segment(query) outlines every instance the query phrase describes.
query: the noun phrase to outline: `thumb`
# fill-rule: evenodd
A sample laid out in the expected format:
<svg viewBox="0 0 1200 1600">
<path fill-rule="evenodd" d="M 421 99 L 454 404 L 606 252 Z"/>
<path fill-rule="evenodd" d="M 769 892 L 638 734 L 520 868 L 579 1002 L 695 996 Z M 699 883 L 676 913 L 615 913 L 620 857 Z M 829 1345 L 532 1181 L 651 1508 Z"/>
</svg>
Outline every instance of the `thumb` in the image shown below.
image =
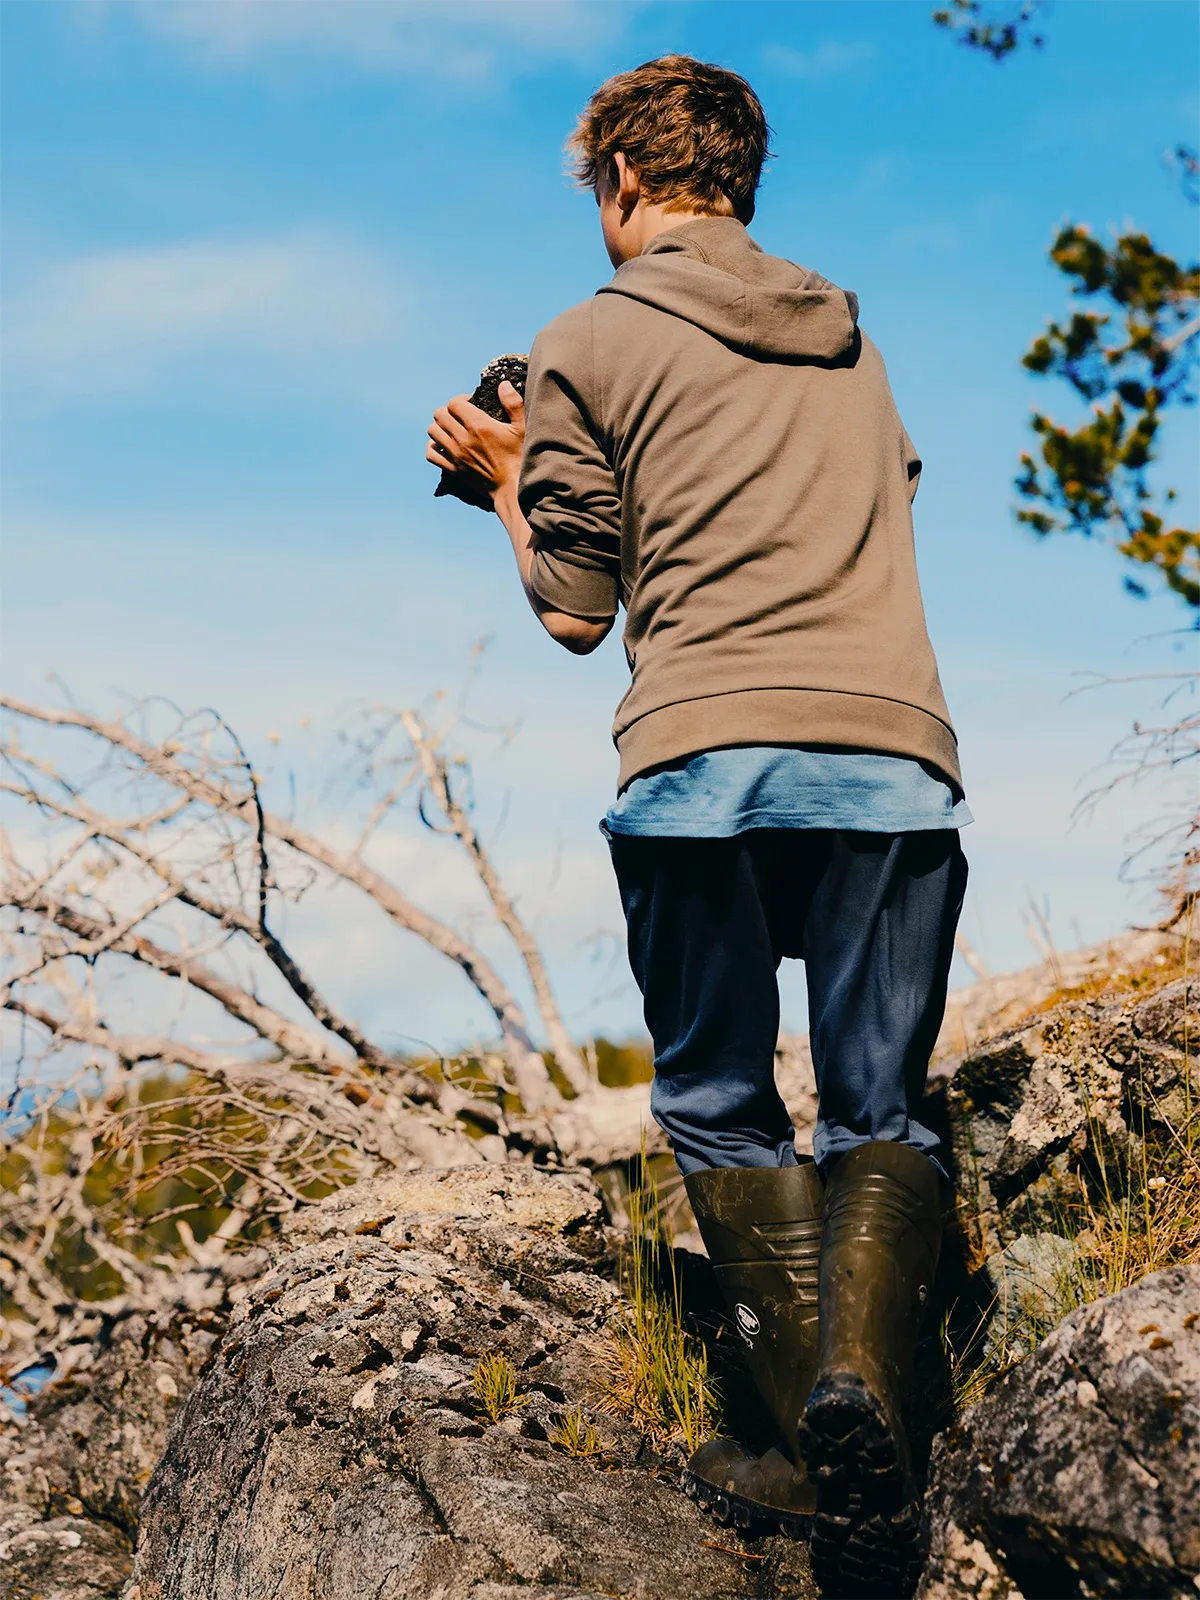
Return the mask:
<svg viewBox="0 0 1200 1600">
<path fill-rule="evenodd" d="M 497 394 L 508 415 L 509 421 L 514 424 L 523 425 L 525 408 L 524 398 L 510 381 L 505 380 L 499 385 Z"/>
</svg>

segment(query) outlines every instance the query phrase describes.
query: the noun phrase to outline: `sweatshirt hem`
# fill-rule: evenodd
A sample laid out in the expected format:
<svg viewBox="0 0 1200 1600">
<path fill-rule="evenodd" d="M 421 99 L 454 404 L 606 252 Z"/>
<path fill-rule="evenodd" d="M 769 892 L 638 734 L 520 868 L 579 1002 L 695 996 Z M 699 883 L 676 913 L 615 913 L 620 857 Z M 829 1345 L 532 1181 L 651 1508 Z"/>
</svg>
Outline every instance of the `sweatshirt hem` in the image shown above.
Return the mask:
<svg viewBox="0 0 1200 1600">
<path fill-rule="evenodd" d="M 621 758 L 617 789 L 624 790 L 634 778 L 664 763 L 711 749 L 751 745 L 784 745 L 823 746 L 910 757 L 927 762 L 947 779 L 958 801 L 964 793 L 955 734 L 945 723 L 917 706 L 870 695 L 818 689 L 768 688 L 740 690 L 678 702 L 644 714 L 614 737 Z"/>
</svg>

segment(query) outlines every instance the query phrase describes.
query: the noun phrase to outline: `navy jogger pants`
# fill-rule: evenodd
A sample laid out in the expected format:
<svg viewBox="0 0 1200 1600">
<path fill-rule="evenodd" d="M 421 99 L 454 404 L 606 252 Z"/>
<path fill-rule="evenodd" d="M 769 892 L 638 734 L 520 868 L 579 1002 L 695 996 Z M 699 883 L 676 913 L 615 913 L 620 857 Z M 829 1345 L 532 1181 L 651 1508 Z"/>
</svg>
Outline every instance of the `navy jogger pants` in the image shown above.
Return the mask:
<svg viewBox="0 0 1200 1600">
<path fill-rule="evenodd" d="M 890 834 L 802 829 L 759 829 L 720 839 L 609 837 L 626 918 L 631 966 L 641 991 L 656 1058 L 651 1113 L 669 1137 L 684 1175 L 708 1167 L 791 1165 L 796 1161 L 790 1117 L 774 1083 L 774 1057 L 779 1024 L 778 966 L 784 956 L 804 959 L 809 1000 L 811 1047 L 820 1102 L 813 1154 L 823 1168 L 855 1145 L 871 1140 L 901 1140 L 938 1161 L 938 1138 L 917 1119 L 929 1060 L 943 1016 L 954 938 L 968 874 L 957 829 Z"/>
</svg>

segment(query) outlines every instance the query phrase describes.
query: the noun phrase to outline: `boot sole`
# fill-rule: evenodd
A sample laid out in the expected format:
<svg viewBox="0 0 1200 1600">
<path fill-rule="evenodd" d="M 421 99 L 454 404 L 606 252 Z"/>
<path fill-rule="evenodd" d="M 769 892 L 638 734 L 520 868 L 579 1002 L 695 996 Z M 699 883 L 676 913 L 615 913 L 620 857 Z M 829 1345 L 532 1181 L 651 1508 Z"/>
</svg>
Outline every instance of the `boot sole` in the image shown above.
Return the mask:
<svg viewBox="0 0 1200 1600">
<path fill-rule="evenodd" d="M 814 1518 L 810 1549 L 814 1577 L 823 1591 L 850 1600 L 866 1597 L 902 1600 L 914 1591 L 921 1568 L 921 1509 L 919 1492 L 908 1465 L 906 1441 L 897 1438 L 882 1408 L 860 1377 L 848 1374 L 822 1379 L 810 1398 L 799 1433 L 801 1451 L 818 1492 L 818 1508 Z"/>
<path fill-rule="evenodd" d="M 814 1520 L 812 1516 L 777 1510 L 727 1490 L 720 1489 L 685 1468 L 681 1480 L 683 1491 L 705 1513 L 721 1526 L 733 1527 L 741 1534 L 753 1537 L 775 1532 L 795 1541 L 808 1541 L 812 1535 Z"/>
</svg>

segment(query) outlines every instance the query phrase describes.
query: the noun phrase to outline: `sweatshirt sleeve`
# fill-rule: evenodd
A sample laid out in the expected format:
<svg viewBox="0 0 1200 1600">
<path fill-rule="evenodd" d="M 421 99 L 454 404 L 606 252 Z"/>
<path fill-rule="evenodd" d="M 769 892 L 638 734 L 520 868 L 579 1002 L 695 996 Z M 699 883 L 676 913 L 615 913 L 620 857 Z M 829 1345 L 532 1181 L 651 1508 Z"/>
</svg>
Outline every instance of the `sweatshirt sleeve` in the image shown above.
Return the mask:
<svg viewBox="0 0 1200 1600">
<path fill-rule="evenodd" d="M 538 597 L 557 610 L 590 620 L 615 617 L 620 597 L 620 501 L 614 476 L 601 442 L 600 424 L 593 414 L 595 387 L 593 379 L 589 306 L 586 321 L 576 317 L 568 329 L 563 318 L 539 335 L 531 353 L 526 392 L 526 440 L 519 487 L 519 503 L 534 535 L 535 552 L 529 583 Z"/>
</svg>

